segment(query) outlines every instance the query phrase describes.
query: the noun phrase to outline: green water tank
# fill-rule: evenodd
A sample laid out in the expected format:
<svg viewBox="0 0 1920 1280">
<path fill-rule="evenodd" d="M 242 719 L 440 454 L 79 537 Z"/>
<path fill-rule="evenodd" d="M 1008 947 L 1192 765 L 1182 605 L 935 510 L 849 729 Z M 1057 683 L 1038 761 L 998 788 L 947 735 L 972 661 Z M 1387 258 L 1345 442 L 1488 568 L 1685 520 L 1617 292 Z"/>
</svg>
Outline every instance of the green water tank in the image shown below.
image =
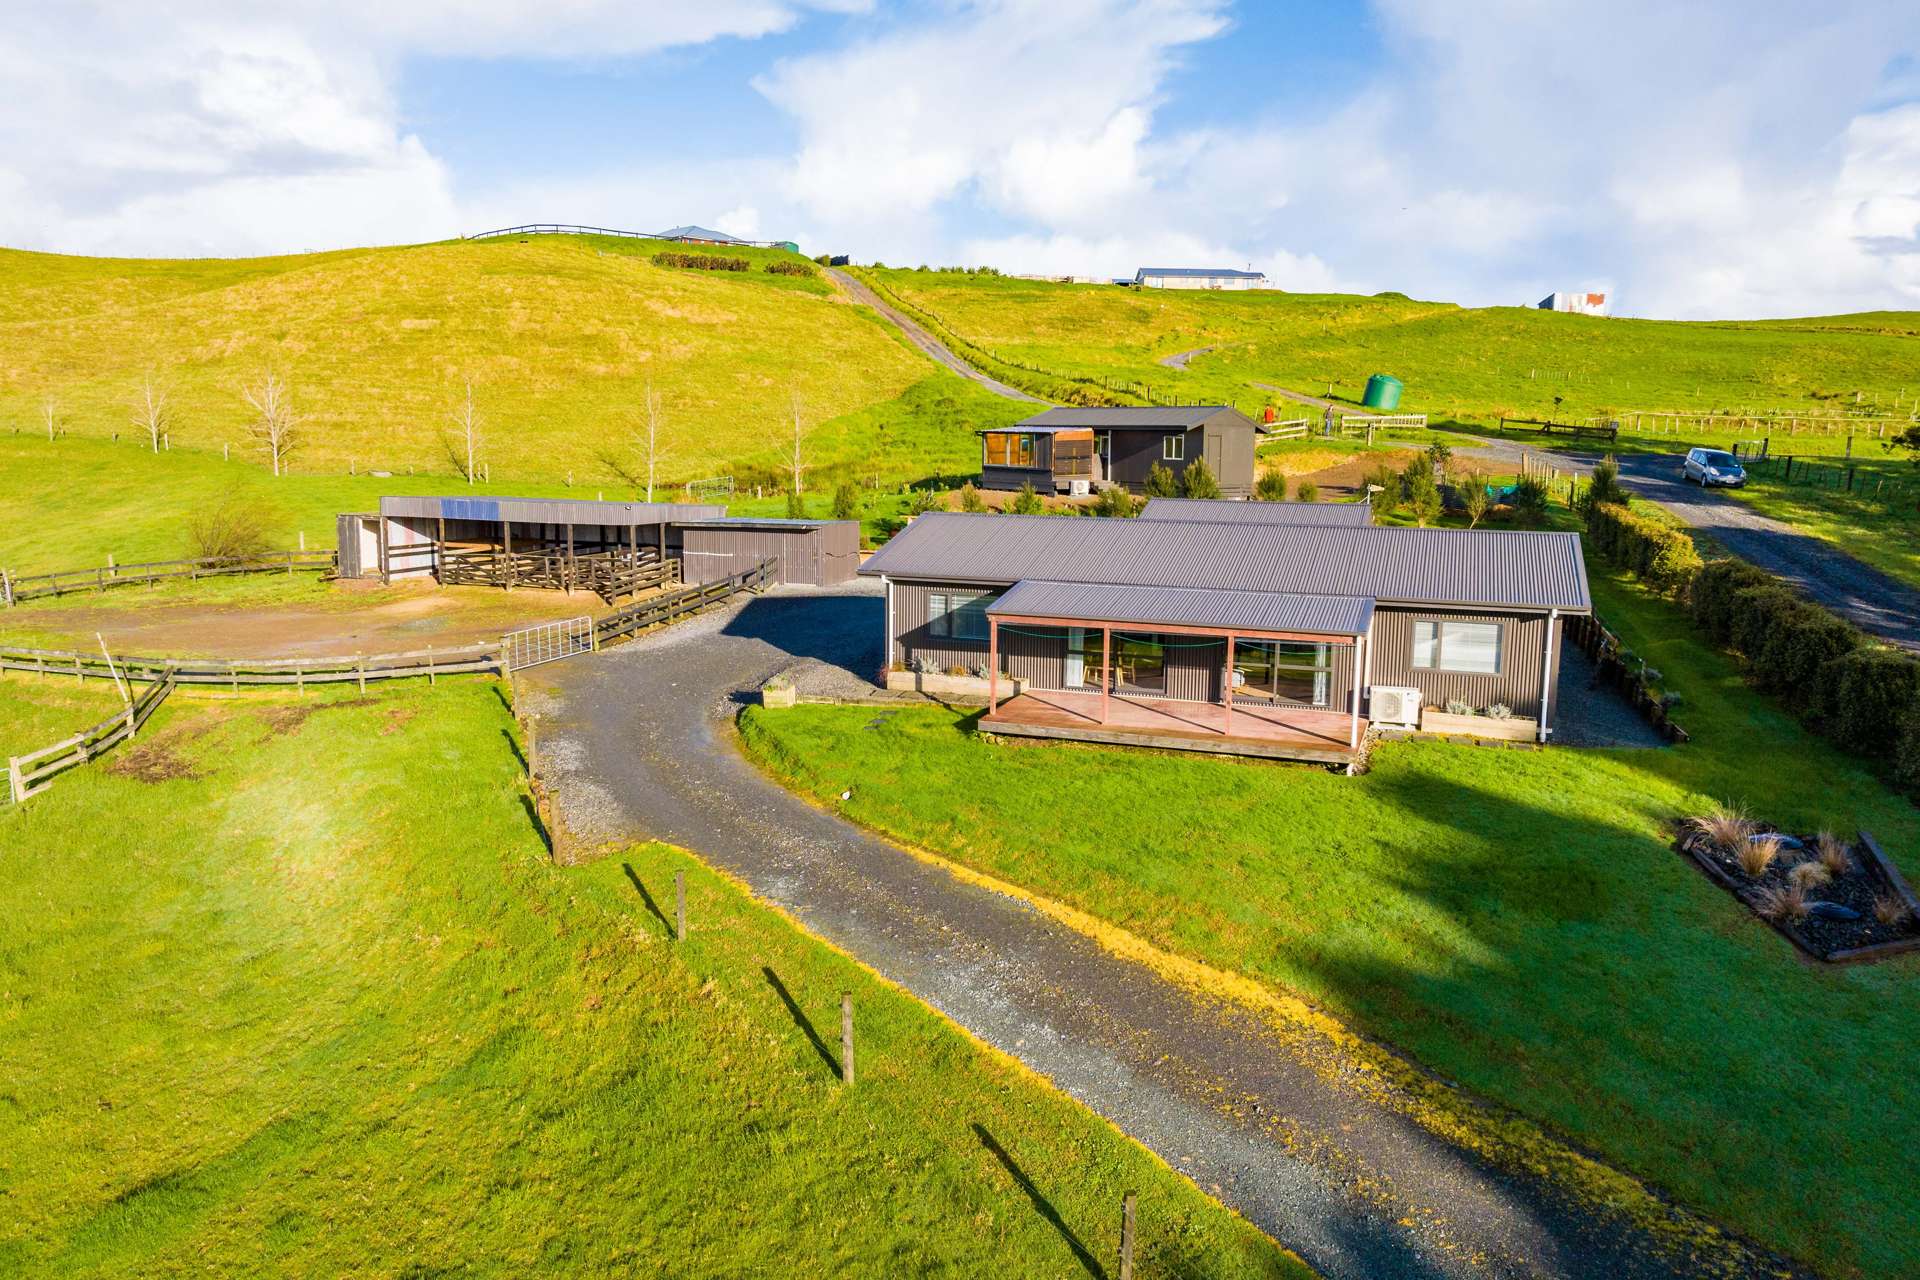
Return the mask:
<svg viewBox="0 0 1920 1280">
<path fill-rule="evenodd" d="M 1376 373 L 1370 377 L 1366 385 L 1362 403 L 1364 407 L 1389 413 L 1398 407 L 1403 390 L 1403 383 L 1395 377 Z"/>
</svg>

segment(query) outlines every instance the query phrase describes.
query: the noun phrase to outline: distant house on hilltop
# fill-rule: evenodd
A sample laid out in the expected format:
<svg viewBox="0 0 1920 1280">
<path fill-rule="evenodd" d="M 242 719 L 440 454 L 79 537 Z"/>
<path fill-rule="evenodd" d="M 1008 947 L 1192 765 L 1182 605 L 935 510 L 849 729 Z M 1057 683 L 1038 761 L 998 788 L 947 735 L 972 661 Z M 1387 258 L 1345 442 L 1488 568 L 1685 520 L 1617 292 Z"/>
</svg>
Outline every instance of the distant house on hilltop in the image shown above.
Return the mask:
<svg viewBox="0 0 1920 1280">
<path fill-rule="evenodd" d="M 754 243 L 719 231 L 694 225 L 684 225 L 659 233 L 655 238 L 674 242 L 692 244 L 735 245 L 747 246 Z"/>
<path fill-rule="evenodd" d="M 1554 292 L 1539 302 L 1536 308 L 1569 313 L 1602 316 L 1607 315 L 1607 295 L 1599 292 Z"/>
<path fill-rule="evenodd" d="M 1263 273 L 1220 268 L 1156 268 L 1140 268 L 1133 281 L 1137 286 L 1153 288 L 1222 290 L 1243 290 L 1266 287 L 1267 279 Z"/>
</svg>

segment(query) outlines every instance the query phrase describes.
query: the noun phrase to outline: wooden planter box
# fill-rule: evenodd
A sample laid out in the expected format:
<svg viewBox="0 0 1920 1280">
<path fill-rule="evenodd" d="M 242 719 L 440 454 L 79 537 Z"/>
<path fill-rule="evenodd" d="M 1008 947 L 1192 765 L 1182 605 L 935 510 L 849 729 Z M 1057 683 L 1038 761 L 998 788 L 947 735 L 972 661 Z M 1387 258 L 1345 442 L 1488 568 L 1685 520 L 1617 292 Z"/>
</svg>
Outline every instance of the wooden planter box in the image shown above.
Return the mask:
<svg viewBox="0 0 1920 1280">
<path fill-rule="evenodd" d="M 1504 720 L 1497 720 L 1486 716 L 1449 714 L 1432 708 L 1424 708 L 1421 717 L 1421 732 L 1431 734 L 1469 736 L 1505 741 L 1532 742 L 1537 740 L 1539 727 L 1537 720 L 1514 717 Z"/>
<path fill-rule="evenodd" d="M 797 702 L 797 687 L 789 682 L 764 684 L 760 692 L 762 706 L 769 708 L 793 708 Z"/>
<path fill-rule="evenodd" d="M 888 671 L 885 684 L 889 690 L 919 692 L 930 696 L 976 698 L 984 701 L 989 695 L 989 683 L 987 679 L 971 676 L 955 676 L 944 674 L 924 674 L 908 671 Z M 1025 682 L 1003 675 L 997 683 L 1001 697 L 1011 697 L 1025 691 Z"/>
</svg>

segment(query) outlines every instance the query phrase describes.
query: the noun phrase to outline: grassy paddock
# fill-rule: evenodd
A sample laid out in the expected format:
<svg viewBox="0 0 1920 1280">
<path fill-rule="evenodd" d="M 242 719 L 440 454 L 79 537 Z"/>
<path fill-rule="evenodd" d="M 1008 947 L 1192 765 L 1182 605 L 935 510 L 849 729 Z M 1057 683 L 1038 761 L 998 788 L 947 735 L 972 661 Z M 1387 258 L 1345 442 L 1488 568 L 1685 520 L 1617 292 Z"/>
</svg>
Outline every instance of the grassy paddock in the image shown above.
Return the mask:
<svg viewBox="0 0 1920 1280">
<path fill-rule="evenodd" d="M 858 780 L 844 811 L 857 820 L 1103 918 L 1173 950 L 1305 994 L 1440 1073 L 1574 1138 L 1722 1221 L 1839 1276 L 1907 1274 L 1920 1267 L 1920 1248 L 1908 1226 L 1920 1083 L 1906 1065 L 1920 1022 L 1916 959 L 1849 970 L 1816 970 L 1671 852 L 1665 823 L 1727 797 L 1793 829 L 1869 827 L 1911 872 L 1920 872 L 1920 814 L 1855 763 L 1802 732 L 1784 710 L 1746 689 L 1732 663 L 1711 652 L 1676 609 L 1603 572 L 1594 584 L 1602 614 L 1683 693 L 1693 746 L 1656 750 L 1514 752 L 1426 742 L 1383 745 L 1368 775 L 1351 780 L 1308 769 L 1090 748 L 985 744 L 968 732 L 971 715 L 939 709 L 901 712 L 875 732 L 856 708 L 747 711 L 741 729 L 752 754 L 802 791 L 827 800 Z"/>
<path fill-rule="evenodd" d="M 526 809 L 509 716 L 492 682 L 382 691 L 378 696 L 172 698 L 141 737 L 0 821 L 0 1049 L 10 1080 L 0 1100 L 0 1272 L 23 1276 L 402 1273 L 563 1274 L 1078 1274 L 1077 1249 L 1111 1267 L 1122 1191 L 1140 1190 L 1144 1275 L 1305 1276 L 1305 1268 L 1112 1128 L 678 851 L 649 845 L 583 868 L 552 867 Z M 860 1082 L 846 1091 L 814 1037 L 834 1045 L 842 990 L 856 999 Z M 33 687 L 0 680 L 0 733 L 44 710 Z M 667 941 L 674 872 L 687 874 L 691 936 L 683 947 Z"/>
</svg>

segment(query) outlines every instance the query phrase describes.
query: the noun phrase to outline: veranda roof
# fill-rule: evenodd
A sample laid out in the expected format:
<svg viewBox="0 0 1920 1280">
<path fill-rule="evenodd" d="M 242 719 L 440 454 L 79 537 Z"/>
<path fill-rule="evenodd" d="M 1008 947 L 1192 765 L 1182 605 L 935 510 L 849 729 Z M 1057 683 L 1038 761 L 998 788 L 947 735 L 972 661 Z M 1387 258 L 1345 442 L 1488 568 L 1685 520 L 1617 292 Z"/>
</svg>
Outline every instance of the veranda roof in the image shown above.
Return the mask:
<svg viewBox="0 0 1920 1280">
<path fill-rule="evenodd" d="M 1296 633 L 1349 637 L 1365 635 L 1375 606 L 1371 598 L 1197 588 L 1132 586 L 1022 579 L 987 608 L 990 618 L 1205 628 L 1231 632 Z"/>
</svg>

